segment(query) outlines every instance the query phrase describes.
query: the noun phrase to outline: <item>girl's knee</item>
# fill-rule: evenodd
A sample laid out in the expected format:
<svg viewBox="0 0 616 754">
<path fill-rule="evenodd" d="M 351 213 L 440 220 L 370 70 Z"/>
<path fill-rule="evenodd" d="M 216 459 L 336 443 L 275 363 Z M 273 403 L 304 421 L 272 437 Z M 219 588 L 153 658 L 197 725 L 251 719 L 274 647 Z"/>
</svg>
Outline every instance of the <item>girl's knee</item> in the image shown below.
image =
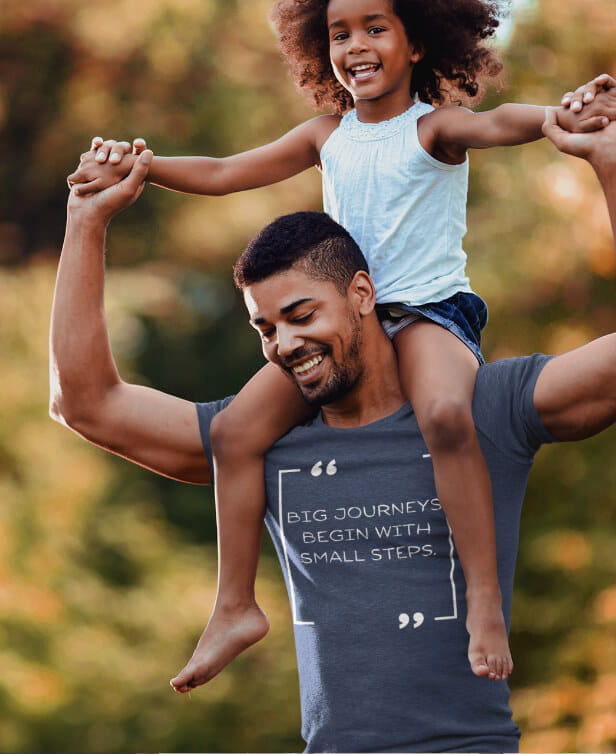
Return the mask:
<svg viewBox="0 0 616 754">
<path fill-rule="evenodd" d="M 473 439 L 476 433 L 472 415 L 471 405 L 465 401 L 454 397 L 443 397 L 435 400 L 423 413 L 423 417 L 420 423 L 421 429 L 428 446 L 448 450 L 454 450 L 463 446 Z"/>
</svg>

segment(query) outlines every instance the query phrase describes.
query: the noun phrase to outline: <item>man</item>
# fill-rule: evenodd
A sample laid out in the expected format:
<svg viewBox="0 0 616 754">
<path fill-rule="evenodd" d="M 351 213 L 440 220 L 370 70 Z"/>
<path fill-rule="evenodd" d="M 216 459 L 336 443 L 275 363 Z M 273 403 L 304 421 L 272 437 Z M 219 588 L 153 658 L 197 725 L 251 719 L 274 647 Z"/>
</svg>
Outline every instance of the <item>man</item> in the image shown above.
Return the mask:
<svg viewBox="0 0 616 754">
<path fill-rule="evenodd" d="M 447 523 L 435 494 L 431 463 L 412 411 L 400 389 L 393 350 L 374 313 L 374 288 L 350 237 L 321 213 L 301 213 L 277 220 L 254 239 L 235 267 L 253 325 L 261 334 L 266 358 L 284 370 L 310 399 L 321 404 L 319 417 L 287 434 L 267 455 L 266 478 L 269 499 L 266 521 L 277 548 L 289 592 L 299 666 L 304 737 L 309 751 L 516 751 L 519 733 L 509 710 L 507 684 L 474 677 L 467 664 L 463 581 Z M 125 181 L 94 196 L 69 198 L 67 233 L 58 275 L 52 325 L 52 415 L 92 442 L 162 474 L 195 484 L 211 481 L 209 426 L 226 401 L 198 405 L 143 387 L 122 382 L 109 347 L 103 303 L 105 229 L 113 215 L 138 198 L 151 154 L 145 151 Z M 479 369 L 474 404 L 475 421 L 492 477 L 501 587 L 508 621 L 522 499 L 534 455 L 542 442 L 583 439 L 616 422 L 616 335 L 609 335 L 556 359 L 541 355 L 495 362 Z M 588 160 L 601 181 L 616 228 L 616 123 L 594 134 L 566 134 L 557 127 L 553 113 L 548 113 L 544 132 L 560 149 Z M 323 248 L 334 243 L 342 261 L 334 266 L 324 264 Z M 194 685 L 189 667 L 180 678 L 179 687 Z"/>
</svg>

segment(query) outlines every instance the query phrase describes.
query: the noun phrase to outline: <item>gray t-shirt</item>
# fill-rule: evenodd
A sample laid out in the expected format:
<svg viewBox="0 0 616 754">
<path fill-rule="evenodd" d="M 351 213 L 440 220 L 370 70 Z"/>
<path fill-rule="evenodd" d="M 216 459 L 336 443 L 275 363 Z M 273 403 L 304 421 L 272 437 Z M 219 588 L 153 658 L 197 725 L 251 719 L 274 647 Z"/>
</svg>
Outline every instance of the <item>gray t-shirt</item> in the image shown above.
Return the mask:
<svg viewBox="0 0 616 754">
<path fill-rule="evenodd" d="M 473 676 L 467 658 L 468 635 L 465 629 L 465 584 L 449 527 L 436 496 L 431 459 L 408 403 L 392 415 L 360 428 L 342 429 L 326 426 L 320 417 L 288 433 L 268 453 L 266 461 L 267 508 L 266 523 L 280 559 L 291 604 L 300 681 L 302 732 L 309 752 L 516 752 L 520 732 L 510 716 L 508 684 Z M 505 615 L 509 621 L 521 506 L 534 455 L 541 443 L 553 441 L 532 405 L 537 377 L 549 357 L 539 355 L 505 360 L 482 366 L 478 373 L 473 415 L 492 478 L 499 570 Z M 210 460 L 209 423 L 230 399 L 197 406 L 204 447 Z"/>
</svg>

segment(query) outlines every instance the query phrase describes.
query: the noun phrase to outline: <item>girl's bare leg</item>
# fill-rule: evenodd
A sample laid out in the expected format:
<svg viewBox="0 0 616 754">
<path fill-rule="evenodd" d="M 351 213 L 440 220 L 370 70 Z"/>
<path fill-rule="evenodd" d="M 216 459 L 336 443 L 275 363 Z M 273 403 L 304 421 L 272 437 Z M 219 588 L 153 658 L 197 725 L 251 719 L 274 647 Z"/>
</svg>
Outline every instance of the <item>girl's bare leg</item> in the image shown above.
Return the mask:
<svg viewBox="0 0 616 754">
<path fill-rule="evenodd" d="M 501 681 L 511 673 L 513 666 L 502 608 L 502 601 L 497 572 L 496 549 L 491 484 L 488 469 L 480 447 L 473 420 L 471 406 L 478 363 L 474 355 L 456 336 L 438 325 L 422 319 L 406 327 L 395 336 L 394 343 L 397 351 L 402 385 L 414 409 L 425 441 L 432 457 L 437 494 L 450 525 L 467 584 L 467 628 L 470 636 L 468 656 L 474 674 Z"/>
<path fill-rule="evenodd" d="M 170 683 L 177 692 L 185 692 L 210 680 L 242 651 L 259 640 L 268 632 L 269 621 L 256 602 L 254 588 L 262 535 L 265 506 L 264 457 L 266 452 L 282 435 L 311 416 L 313 411 L 309 409 L 295 385 L 276 367 L 270 364 L 262 368 L 246 385 L 227 408 L 217 415 L 212 423 L 211 436 L 215 478 L 219 563 L 218 590 L 213 613 L 187 665 Z"/>
</svg>

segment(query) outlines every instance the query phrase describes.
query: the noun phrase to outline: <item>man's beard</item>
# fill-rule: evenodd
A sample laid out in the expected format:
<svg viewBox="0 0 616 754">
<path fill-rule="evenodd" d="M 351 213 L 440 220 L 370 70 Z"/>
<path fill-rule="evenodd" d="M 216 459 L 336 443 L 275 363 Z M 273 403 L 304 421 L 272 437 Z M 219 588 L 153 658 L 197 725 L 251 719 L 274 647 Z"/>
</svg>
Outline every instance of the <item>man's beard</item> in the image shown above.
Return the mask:
<svg viewBox="0 0 616 754">
<path fill-rule="evenodd" d="M 309 385 L 298 385 L 304 399 L 311 407 L 318 407 L 336 402 L 349 393 L 358 383 L 362 377 L 363 369 L 360 358 L 361 330 L 358 320 L 352 315 L 352 328 L 350 345 L 342 357 L 341 363 L 332 360 L 331 372 L 326 382 L 311 389 Z M 329 356 L 333 355 L 330 347 L 324 352 Z"/>
</svg>

